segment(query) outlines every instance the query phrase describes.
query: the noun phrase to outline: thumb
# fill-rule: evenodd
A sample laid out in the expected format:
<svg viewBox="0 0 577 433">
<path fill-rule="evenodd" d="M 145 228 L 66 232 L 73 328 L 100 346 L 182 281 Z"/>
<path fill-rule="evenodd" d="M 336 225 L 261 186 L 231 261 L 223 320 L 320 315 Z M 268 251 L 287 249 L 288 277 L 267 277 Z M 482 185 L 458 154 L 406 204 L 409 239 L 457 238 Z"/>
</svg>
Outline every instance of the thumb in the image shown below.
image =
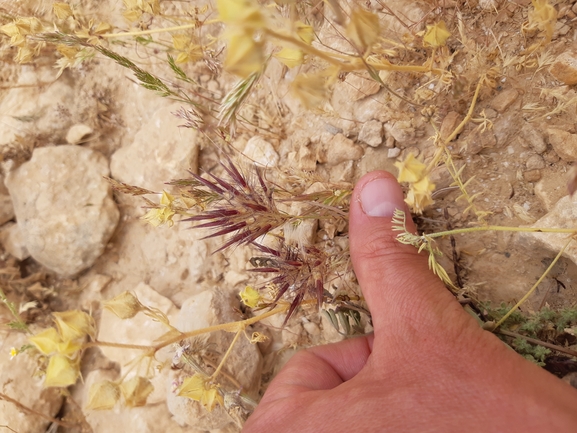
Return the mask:
<svg viewBox="0 0 577 433">
<path fill-rule="evenodd" d="M 352 261 L 357 278 L 372 315 L 376 336 L 379 329 L 391 331 L 402 326 L 426 326 L 448 307 L 459 308 L 458 304 L 439 279 L 428 269 L 427 256 L 425 252 L 419 254 L 414 246 L 402 244 L 396 239 L 397 232 L 392 230 L 392 217 L 395 209 L 404 210 L 407 219 L 406 224 L 408 231 L 415 232 L 415 227 L 404 201 L 402 189 L 392 174 L 382 171 L 376 171 L 363 176 L 356 185 L 351 202 L 349 225 L 350 249 Z"/>
</svg>

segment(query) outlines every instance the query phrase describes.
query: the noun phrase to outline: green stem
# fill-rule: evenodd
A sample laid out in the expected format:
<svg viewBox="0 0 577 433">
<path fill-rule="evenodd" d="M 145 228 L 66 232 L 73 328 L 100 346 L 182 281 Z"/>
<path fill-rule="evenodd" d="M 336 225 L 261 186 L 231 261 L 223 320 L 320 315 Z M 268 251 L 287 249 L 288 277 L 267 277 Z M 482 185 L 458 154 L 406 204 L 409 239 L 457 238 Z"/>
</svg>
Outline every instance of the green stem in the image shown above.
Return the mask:
<svg viewBox="0 0 577 433">
<path fill-rule="evenodd" d="M 564 252 L 573 239 L 574 238 L 569 238 L 568 240 L 547 269 L 545 271 L 537 281 L 525 295 L 518 301 L 516 305 L 511 308 L 496 324 L 493 329 L 494 332 L 499 326 L 503 324 L 508 317 L 521 305 L 526 301 L 548 274 Z"/>
</svg>

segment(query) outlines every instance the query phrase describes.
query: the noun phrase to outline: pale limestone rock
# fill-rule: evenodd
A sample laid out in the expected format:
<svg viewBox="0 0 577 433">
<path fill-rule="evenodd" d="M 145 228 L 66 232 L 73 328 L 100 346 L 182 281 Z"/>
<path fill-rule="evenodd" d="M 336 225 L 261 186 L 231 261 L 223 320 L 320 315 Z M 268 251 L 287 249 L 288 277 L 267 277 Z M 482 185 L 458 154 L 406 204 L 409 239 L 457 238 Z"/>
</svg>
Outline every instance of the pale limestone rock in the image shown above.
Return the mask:
<svg viewBox="0 0 577 433">
<path fill-rule="evenodd" d="M 285 239 L 288 244 L 297 246 L 302 249 L 305 246 L 313 246 L 318 228 L 318 219 L 313 219 L 307 218 L 300 221 L 298 225 L 296 225 L 292 222 L 285 223 L 284 230 Z M 293 202 L 291 206 L 289 213 L 296 216 L 304 215 L 311 210 L 310 205 L 299 202 Z M 304 194 L 312 194 L 325 190 L 325 187 L 320 182 L 316 182 L 304 191 Z"/>
<path fill-rule="evenodd" d="M 175 326 L 181 331 L 186 332 L 211 326 L 241 320 L 234 312 L 238 305 L 238 299 L 219 289 L 202 292 L 185 301 L 181 309 Z M 242 386 L 243 391 L 254 398 L 259 387 L 262 364 L 262 358 L 258 347 L 252 344 L 245 338 L 241 336 L 237 341 L 228 358 L 225 365 L 227 372 L 235 378 Z M 179 423 L 189 425 L 199 429 L 212 430 L 229 426 L 234 421 L 220 406 L 211 412 L 206 411 L 199 403 L 190 399 L 177 396 L 175 391 L 169 390 L 167 394 L 167 403 L 169 409 Z M 221 355 L 228 349 L 234 334 L 227 332 L 214 332 L 196 338 L 195 342 L 191 343 L 192 347 L 204 346 L 212 351 Z M 182 370 L 173 370 L 169 380 L 170 384 L 179 383 L 190 374 Z"/>
<path fill-rule="evenodd" d="M 497 145 L 497 140 L 495 134 L 490 130 L 486 130 L 482 132 L 477 129 L 474 129 L 462 139 L 463 147 L 467 155 L 475 155 L 479 153 L 486 148 L 493 148 Z"/>
<path fill-rule="evenodd" d="M 542 175 L 540 180 L 534 185 L 534 193 L 541 201 L 545 210 L 550 211 L 560 198 L 568 194 L 567 185 L 567 176 L 560 175 L 557 168 L 550 168 L 548 169 L 542 170 Z"/>
<path fill-rule="evenodd" d="M 507 89 L 502 91 L 492 100 L 490 104 L 492 108 L 496 110 L 497 112 L 502 113 L 513 104 L 518 97 L 519 93 L 516 89 Z"/>
<path fill-rule="evenodd" d="M 393 123 L 388 122 L 384 125 L 386 132 L 396 140 L 396 142 L 402 144 L 404 148 L 404 146 L 410 144 L 414 141 L 415 137 L 415 129 L 412 125 L 410 121 L 400 120 Z"/>
<path fill-rule="evenodd" d="M 520 129 L 525 122 L 517 110 L 509 110 L 497 118 L 494 123 L 492 131 L 495 137 L 497 146 L 502 147 L 508 144 L 513 137 L 517 136 Z M 492 132 L 490 131 L 486 131 L 483 135 Z"/>
<path fill-rule="evenodd" d="M 533 224 L 533 227 L 546 228 L 573 228 L 577 219 L 577 197 L 565 196 L 558 201 L 552 209 L 544 216 Z M 524 242 L 527 248 L 543 248 L 549 251 L 553 254 L 557 254 L 568 240 L 568 234 L 564 233 L 519 233 L 519 239 Z M 564 256 L 570 259 L 577 264 L 577 245 L 573 242 L 565 249 Z"/>
<path fill-rule="evenodd" d="M 159 108 L 150 119 L 144 123 L 140 130 L 135 134 L 133 142 L 121 148 L 112 155 L 110 165 L 112 177 L 123 182 L 157 191 L 161 191 L 166 188 L 165 183 L 173 179 L 188 177 L 188 170 L 196 172 L 198 168 L 198 144 L 196 138 L 197 133 L 193 129 L 181 127 L 183 120 L 176 117 L 173 113 L 181 107 L 178 103 Z"/>
<path fill-rule="evenodd" d="M 24 334 L 11 331 L 4 327 L 0 330 L 0 338 L 2 342 L 2 350 L 0 350 L 0 386 L 1 392 L 33 410 L 48 416 L 56 416 L 62 404 L 62 398 L 60 390 L 56 388 L 42 388 L 43 378 L 33 376 L 38 367 L 35 358 L 27 353 L 18 355 L 15 359 L 10 359 L 10 347 L 19 348 L 28 343 Z M 50 422 L 41 417 L 31 415 L 17 408 L 13 403 L 0 399 L 0 426 L 5 427 L 8 432 L 9 428 L 20 433 L 34 433 L 47 431 Z"/>
<path fill-rule="evenodd" d="M 528 158 L 526 162 L 526 166 L 527 170 L 541 169 L 545 168 L 546 164 L 545 161 L 542 156 L 537 154 L 538 155 L 532 155 Z"/>
<path fill-rule="evenodd" d="M 325 143 L 323 151 L 324 155 L 317 155 L 317 157 L 322 163 L 322 158 L 329 165 L 336 165 L 344 162 L 358 160 L 363 156 L 363 148 L 344 136 L 343 134 L 336 134 L 332 140 L 328 143 Z"/>
<path fill-rule="evenodd" d="M 387 152 L 387 157 L 390 159 L 396 159 L 401 153 L 401 149 L 397 148 L 389 148 Z"/>
<path fill-rule="evenodd" d="M 373 147 L 378 147 L 382 143 L 383 139 L 383 128 L 382 123 L 376 120 L 371 120 L 363 124 L 358 137 L 359 141 L 363 142 Z"/>
<path fill-rule="evenodd" d="M 393 149 L 381 148 L 368 148 L 360 162 L 358 164 L 358 170 L 357 172 L 359 176 L 375 170 L 384 170 L 393 173 L 397 173 L 397 169 L 394 165 L 395 160 L 388 157 L 388 152 Z"/>
<path fill-rule="evenodd" d="M 0 242 L 7 252 L 20 261 L 27 259 L 30 255 L 24 243 L 24 236 L 19 227 L 16 223 L 8 223 L 0 228 Z"/>
<path fill-rule="evenodd" d="M 11 198 L 8 194 L 0 194 L 0 226 L 14 218 L 14 210 Z"/>
<path fill-rule="evenodd" d="M 525 122 L 520 129 L 521 137 L 539 154 L 543 154 L 547 149 L 547 144 L 540 130 L 531 123 Z"/>
<path fill-rule="evenodd" d="M 344 82 L 346 87 L 350 88 L 348 92 L 350 98 L 349 101 L 357 101 L 377 93 L 381 88 L 379 83 L 370 77 L 368 73 L 363 73 L 359 74 L 355 73 L 349 73 Z"/>
<path fill-rule="evenodd" d="M 254 136 L 249 139 L 243 151 L 243 154 L 259 165 L 265 167 L 275 167 L 279 161 L 279 156 L 272 144 L 267 141 L 261 136 Z"/>
<path fill-rule="evenodd" d="M 199 291 L 197 281 L 211 266 L 213 258 L 209 253 L 207 241 L 198 239 L 208 233 L 190 229 L 191 223 L 177 223 L 172 227 L 163 226 L 154 227 L 138 219 L 131 219 L 120 225 L 115 238 L 119 239 L 107 255 L 115 259 L 103 261 L 100 272 L 115 276 L 110 288 L 111 293 L 117 294 L 144 281 L 161 294 L 169 298 L 178 306 L 186 299 Z"/>
<path fill-rule="evenodd" d="M 106 159 L 99 153 L 77 146 L 65 145 L 63 146 L 36 148 L 30 161 L 23 164 L 7 176 L 6 183 L 13 201 L 17 222 L 24 236 L 25 244 L 32 257 L 46 267 L 64 276 L 72 276 L 90 267 L 103 252 L 115 228 L 119 218 L 119 212 L 112 198 L 108 184 L 102 177 L 108 175 L 108 165 Z"/>
<path fill-rule="evenodd" d="M 141 312 L 131 319 L 122 320 L 104 307 L 102 310 L 98 332 L 98 340 L 103 341 L 153 346 L 155 340 L 170 330 L 167 326 L 153 319 Z M 145 283 L 140 283 L 131 291 L 143 305 L 160 310 L 169 320 L 172 325 L 176 322 L 178 310 L 169 299 L 161 295 Z M 141 350 L 101 346 L 100 349 L 105 357 L 119 365 L 124 372 L 130 371 L 131 367 L 130 362 L 138 358 L 142 354 Z M 148 399 L 148 403 L 159 403 L 165 399 L 168 371 L 163 369 L 150 379 L 155 389 Z M 154 365 L 170 360 L 173 348 L 168 347 L 156 353 Z"/>
<path fill-rule="evenodd" d="M 538 169 L 534 169 L 532 170 L 528 170 L 523 173 L 523 176 L 526 182 L 536 182 L 541 179 L 541 171 Z"/>
<path fill-rule="evenodd" d="M 71 117 L 62 115 L 60 107 L 69 106 L 71 100 L 75 99 L 74 89 L 67 84 L 65 80 L 58 80 L 47 86 L 39 92 L 37 86 L 33 85 L 39 81 L 53 81 L 53 72 L 48 69 L 42 70 L 23 67 L 18 80 L 18 84 L 22 84 L 22 87 L 15 86 L 6 90 L 0 103 L 0 111 L 3 115 L 0 124 L 0 147 L 13 141 L 17 135 L 23 136 L 28 133 L 52 136 L 57 140 L 63 138 L 64 133 L 71 124 Z M 29 86 L 25 84 L 33 84 Z"/>
<path fill-rule="evenodd" d="M 577 54 L 574 52 L 566 51 L 557 56 L 557 57 L 549 69 L 549 72 L 558 80 L 567 85 L 572 85 L 577 84 Z"/>
<path fill-rule="evenodd" d="M 74 124 L 68 131 L 66 136 L 66 140 L 68 144 L 77 144 L 79 143 L 88 136 L 94 132 L 93 128 L 87 125 L 83 124 Z"/>
<path fill-rule="evenodd" d="M 577 161 L 577 134 L 572 134 L 562 129 L 550 128 L 548 130 L 549 141 L 558 156 L 565 161 L 570 162 Z"/>
</svg>

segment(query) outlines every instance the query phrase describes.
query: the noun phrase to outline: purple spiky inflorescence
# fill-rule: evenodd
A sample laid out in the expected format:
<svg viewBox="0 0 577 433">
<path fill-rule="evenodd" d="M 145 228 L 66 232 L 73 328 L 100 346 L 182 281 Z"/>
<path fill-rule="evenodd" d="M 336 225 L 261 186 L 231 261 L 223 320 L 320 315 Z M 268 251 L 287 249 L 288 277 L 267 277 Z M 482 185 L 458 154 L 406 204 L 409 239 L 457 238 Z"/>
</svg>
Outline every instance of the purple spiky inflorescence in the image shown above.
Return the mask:
<svg viewBox="0 0 577 433">
<path fill-rule="evenodd" d="M 210 228 L 213 232 L 202 239 L 232 234 L 215 252 L 223 250 L 234 245 L 249 244 L 270 231 L 282 225 L 289 219 L 289 215 L 284 214 L 277 209 L 272 195 L 272 191 L 266 184 L 258 167 L 254 166 L 255 177 L 249 179 L 234 165 L 230 159 L 226 158 L 225 162 L 220 163 L 227 176 L 220 177 L 208 172 L 205 178 L 191 172 L 194 183 L 191 187 L 190 196 L 210 197 L 210 209 L 183 220 L 200 223 L 193 228 Z"/>
<path fill-rule="evenodd" d="M 324 279 L 328 272 L 327 268 L 330 258 L 322 251 L 314 247 L 305 247 L 304 250 L 287 245 L 283 241 L 278 249 L 271 248 L 257 243 L 252 243 L 265 257 L 254 257 L 250 260 L 255 267 L 251 272 L 270 273 L 276 274 L 270 281 L 277 289 L 276 295 L 271 303 L 272 307 L 283 297 L 291 302 L 284 324 L 286 324 L 298 306 L 302 303 L 306 296 L 316 299 L 318 309 L 322 306 L 324 295 Z"/>
</svg>

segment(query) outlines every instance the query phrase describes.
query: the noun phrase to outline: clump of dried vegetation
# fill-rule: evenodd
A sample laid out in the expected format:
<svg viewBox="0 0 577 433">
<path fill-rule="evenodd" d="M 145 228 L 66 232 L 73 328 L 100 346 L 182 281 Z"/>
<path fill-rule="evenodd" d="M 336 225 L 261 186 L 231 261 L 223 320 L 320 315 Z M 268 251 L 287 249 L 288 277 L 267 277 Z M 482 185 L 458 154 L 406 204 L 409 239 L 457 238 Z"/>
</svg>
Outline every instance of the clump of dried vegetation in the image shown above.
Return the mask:
<svg viewBox="0 0 577 433">
<path fill-rule="evenodd" d="M 12 349 L 14 357 L 22 352 L 39 358 L 46 385 L 65 388 L 79 380 L 83 350 L 98 345 L 142 350 L 141 363 L 154 358 L 159 349 L 176 345 L 177 356 L 172 368 L 190 367 L 194 372 L 178 387 L 178 394 L 198 401 L 209 410 L 220 404 L 241 424 L 255 404 L 221 374 L 234 343 L 246 336 L 253 344 L 266 338 L 257 332 L 247 335 L 251 325 L 273 315 L 285 314 L 284 324 L 300 311 L 321 310 L 338 331 L 347 334 L 366 332 L 371 320 L 354 280 L 347 250 L 334 245 L 345 245 L 351 185 L 334 185 L 309 173 L 266 169 L 236 155 L 230 139 L 240 130 L 256 126 L 243 109 L 270 63 L 276 61 L 295 71 L 290 90 L 308 110 L 330 114 L 327 101 L 334 83 L 349 73 L 366 73 L 395 99 L 401 99 L 415 116 L 420 115 L 437 131 L 431 139 L 435 150 L 426 163 L 410 155 L 398 164 L 398 178 L 407 188 L 407 202 L 416 215 L 435 202 L 430 174 L 439 165 L 449 171 L 470 226 L 441 232 L 414 234 L 405 229 L 406 216 L 399 210 L 394 218 L 399 240 L 428 253 L 430 266 L 485 327 L 513 339 L 512 346 L 521 353 L 541 364 L 551 349 L 577 355 L 555 341 L 577 328 L 577 310 L 570 308 L 559 312 L 543 309 L 533 314 L 521 314 L 518 308 L 561 256 L 562 250 L 540 280 L 517 305 L 496 307 L 478 302 L 473 295 L 457 285 L 439 263 L 436 239 L 480 231 L 547 231 L 568 234 L 567 246 L 572 241 L 575 230 L 488 226 L 486 213 L 467 189 L 473 179 L 463 177 L 465 165 L 449 143 L 471 124 L 480 135 L 493 124 L 476 106 L 481 95 L 497 87 L 500 79 L 513 71 L 544 69 L 551 60 L 547 50 L 553 34 L 557 10 L 548 0 L 534 0 L 525 9 L 526 21 L 517 29 L 525 35 L 528 47 L 504 53 L 494 35 L 484 44 L 466 32 L 478 9 L 470 1 L 458 1 L 449 16 L 441 1 L 428 1 L 430 9 L 423 22 L 408 24 L 380 0 L 378 9 L 366 9 L 364 2 L 338 1 L 319 2 L 235 0 L 217 0 L 215 8 L 208 1 L 176 15 L 173 6 L 157 0 L 123 0 L 123 29 L 84 13 L 80 2 L 55 2 L 50 15 L 38 16 L 3 10 L 1 31 L 4 54 L 8 46 L 16 50 L 14 62 L 25 63 L 53 55 L 58 75 L 102 55 L 133 72 L 135 80 L 146 88 L 183 104 L 178 113 L 185 127 L 199 130 L 223 157 L 219 168 L 168 182 L 167 191 L 152 191 L 109 179 L 114 190 L 144 198 L 147 211 L 143 219 L 154 225 L 192 224 L 196 229 L 208 230 L 207 238 L 226 236 L 217 251 L 245 247 L 252 251 L 250 272 L 269 276 L 266 284 L 247 286 L 239 295 L 252 314 L 248 319 L 188 332 L 178 332 L 161 312 L 144 305 L 128 291 L 102 304 L 124 321 L 140 313 L 166 325 L 166 335 L 146 346 L 96 340 L 95 325 L 89 313 L 77 310 L 53 313 L 54 325 L 37 332 L 21 318 L 23 307 L 19 308 L 5 296 L 15 291 L 9 275 L 2 275 L 0 297 L 15 318 L 10 327 L 31 334 L 27 346 Z M 140 375 L 128 380 L 98 382 L 90 390 L 88 409 L 109 409 L 120 403 L 130 406 L 142 406 L 153 389 L 148 375 Z M 199 335 L 219 331 L 235 333 L 230 347 L 212 370 L 200 364 L 187 341 Z M 190 72 L 200 61 L 217 75 L 230 74 L 239 78 L 225 97 L 217 101 Z M 446 135 L 440 133 L 439 111 L 448 96 L 467 106 L 464 118 Z M 164 73 L 153 73 L 129 54 L 134 46 L 151 47 L 164 58 Z M 388 86 L 383 77 L 391 72 L 424 78 L 411 94 L 401 94 Z M 539 104 L 525 107 L 537 116 L 563 111 L 575 102 L 546 88 L 541 91 L 558 102 L 554 108 Z M 323 221 L 326 237 L 311 243 L 301 230 L 311 221 Z M 346 51 L 336 49 L 323 39 L 319 28 L 329 25 L 346 45 Z M 2 153 L 3 160 L 22 158 L 15 145 Z M 393 35 L 383 23 L 398 20 L 405 28 Z M 340 278 L 347 282 L 335 290 L 333 282 Z M 307 193 L 313 183 L 323 186 Z"/>
</svg>

